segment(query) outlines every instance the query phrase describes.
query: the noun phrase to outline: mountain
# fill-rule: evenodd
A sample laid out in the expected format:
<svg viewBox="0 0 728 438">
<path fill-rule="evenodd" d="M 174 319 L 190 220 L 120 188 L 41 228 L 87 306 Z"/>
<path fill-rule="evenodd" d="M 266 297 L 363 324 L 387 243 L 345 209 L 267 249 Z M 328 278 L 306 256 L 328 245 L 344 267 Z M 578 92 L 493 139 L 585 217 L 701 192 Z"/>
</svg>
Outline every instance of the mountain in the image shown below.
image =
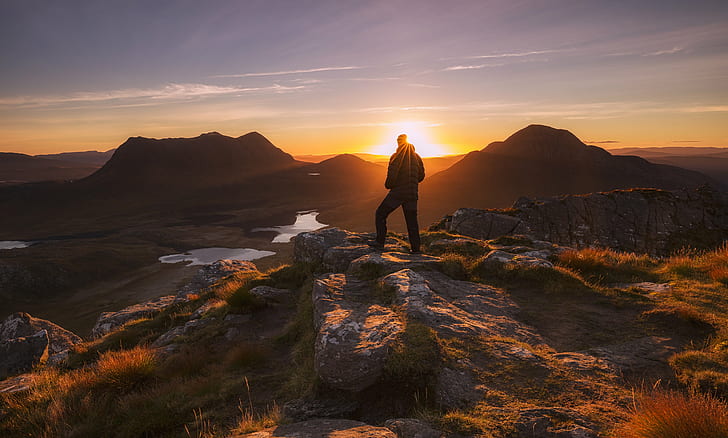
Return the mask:
<svg viewBox="0 0 728 438">
<path fill-rule="evenodd" d="M 115 148 L 104 152 L 94 151 L 72 152 L 66 152 L 54 154 L 49 154 L 35 155 L 35 157 L 48 159 L 59 160 L 70 162 L 87 164 L 99 167 L 103 166 L 112 156 L 116 149 Z"/>
<path fill-rule="evenodd" d="M 5 185 L 44 181 L 53 181 L 74 180 L 83 178 L 93 173 L 99 167 L 94 165 L 55 159 L 41 158 L 19 153 L 10 153 L 0 152 L 0 186 Z"/>
<path fill-rule="evenodd" d="M 445 155 L 447 156 L 429 157 L 424 157 L 423 161 L 427 175 L 429 176 L 446 169 L 464 157 L 464 155 Z M 390 157 L 385 155 L 378 155 L 362 153 L 351 154 L 366 161 L 385 166 L 387 165 Z M 297 155 L 294 157 L 298 160 L 307 162 L 318 163 L 327 159 L 337 156 L 336 154 L 327 154 L 325 155 Z"/>
<path fill-rule="evenodd" d="M 646 158 L 665 156 L 713 156 L 728 157 L 728 148 L 722 147 L 716 147 L 684 146 L 682 147 L 634 147 L 610 148 L 610 152 L 615 155 L 634 155 Z"/>
<path fill-rule="evenodd" d="M 728 185 L 728 148 L 706 147 L 652 147 L 648 148 L 627 148 L 613 149 L 612 153 L 620 155 L 635 155 L 646 159 L 654 163 L 664 164 L 676 166 L 700 172 L 711 177 L 723 184 Z"/>
<path fill-rule="evenodd" d="M 153 189 L 171 187 L 184 188 L 231 184 L 267 173 L 300 165 L 293 157 L 275 146 L 263 136 L 255 131 L 236 138 L 223 135 L 216 132 L 211 132 L 192 138 L 178 138 L 156 139 L 141 137 L 131 137 L 117 149 L 109 161 L 98 171 L 83 181 L 84 185 L 115 187 L 127 187 Z"/>
<path fill-rule="evenodd" d="M 599 147 L 586 145 L 569 131 L 541 125 L 531 125 L 511 135 L 506 141 L 492 143 L 480 151 L 471 152 L 451 167 L 425 180 L 421 185 L 421 203 L 427 215 L 425 220 L 434 220 L 439 216 L 460 207 L 492 208 L 509 206 L 521 196 L 540 197 L 567 194 L 580 194 L 624 188 L 642 187 L 649 188 L 675 189 L 717 183 L 707 176 L 697 172 L 663 164 L 655 164 L 636 156 L 616 156 Z"/>
</svg>

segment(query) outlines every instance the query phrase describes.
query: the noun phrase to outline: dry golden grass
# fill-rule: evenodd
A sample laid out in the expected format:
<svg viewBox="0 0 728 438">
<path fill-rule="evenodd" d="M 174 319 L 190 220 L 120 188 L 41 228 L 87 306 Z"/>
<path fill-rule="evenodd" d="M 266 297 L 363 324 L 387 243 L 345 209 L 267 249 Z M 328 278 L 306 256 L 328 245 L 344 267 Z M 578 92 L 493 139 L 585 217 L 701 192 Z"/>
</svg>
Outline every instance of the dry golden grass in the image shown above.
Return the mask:
<svg viewBox="0 0 728 438">
<path fill-rule="evenodd" d="M 100 383 L 109 385 L 118 390 L 126 391 L 133 388 L 145 382 L 153 376 L 157 366 L 157 360 L 154 351 L 146 347 L 136 347 L 130 350 L 114 351 L 110 351 L 102 354 L 96 365 L 95 373 Z"/>
<path fill-rule="evenodd" d="M 261 413 L 255 413 L 250 407 L 246 406 L 241 402 L 239 408 L 241 416 L 235 427 L 233 428 L 233 432 L 238 433 L 248 433 L 258 431 L 265 428 L 272 427 L 281 423 L 283 416 L 282 409 L 275 403 L 271 406 Z"/>
<path fill-rule="evenodd" d="M 611 283 L 652 280 L 654 278 L 653 269 L 657 264 L 656 260 L 647 255 L 616 251 L 609 249 L 586 248 L 578 250 L 569 250 L 558 255 L 558 261 L 561 265 L 577 271 L 589 281 L 600 283 L 605 282 Z"/>
<path fill-rule="evenodd" d="M 670 274 L 676 278 L 682 278 L 704 280 L 710 280 L 728 285 L 728 243 L 725 243 L 715 250 L 702 252 L 691 250 L 684 250 L 680 251 L 666 260 L 663 270 L 664 273 Z"/>
<path fill-rule="evenodd" d="M 687 395 L 682 393 L 659 391 L 642 398 L 632 413 L 631 418 L 619 428 L 615 435 L 618 438 L 723 438 L 728 437 L 728 405 L 710 396 L 699 394 Z"/>
</svg>

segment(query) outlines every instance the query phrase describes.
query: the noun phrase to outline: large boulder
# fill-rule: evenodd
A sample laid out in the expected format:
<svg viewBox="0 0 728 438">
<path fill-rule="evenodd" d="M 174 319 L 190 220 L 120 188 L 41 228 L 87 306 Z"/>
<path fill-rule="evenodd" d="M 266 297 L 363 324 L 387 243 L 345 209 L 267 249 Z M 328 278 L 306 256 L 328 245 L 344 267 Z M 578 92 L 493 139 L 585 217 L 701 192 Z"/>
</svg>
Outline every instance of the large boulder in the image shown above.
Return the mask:
<svg viewBox="0 0 728 438">
<path fill-rule="evenodd" d="M 84 342 L 81 338 L 72 332 L 44 319 L 36 318 L 24 312 L 19 312 L 9 316 L 0 323 L 0 341 L 8 341 L 17 338 L 33 336 L 42 330 L 46 331 L 49 342 L 48 346 L 49 362 L 54 364 L 62 362 L 67 356 L 69 350 L 72 346 Z"/>
<path fill-rule="evenodd" d="M 248 434 L 231 436 L 230 438 L 344 438 L 397 438 L 396 434 L 387 428 L 373 426 L 357 421 L 341 419 L 316 419 L 307 421 L 269 428 L 262 431 Z"/>
<path fill-rule="evenodd" d="M 345 272 L 351 262 L 367 254 L 371 254 L 377 251 L 373 248 L 366 244 L 374 238 L 371 234 L 363 233 L 356 233 L 336 228 L 328 228 L 321 230 L 301 233 L 293 238 L 294 246 L 294 261 L 300 263 L 308 263 L 321 266 L 324 271 L 335 272 Z M 389 250 L 403 250 L 402 246 L 389 243 L 385 246 Z"/>
<path fill-rule="evenodd" d="M 471 208 L 461 208 L 453 213 L 447 224 L 447 230 L 454 233 L 485 240 L 492 239 L 505 235 L 522 233 L 528 229 L 524 227 L 523 221 L 520 218 L 496 212 Z"/>
<path fill-rule="evenodd" d="M 382 373 L 390 346 L 400 337 L 403 330 L 403 323 L 391 309 L 371 303 L 370 288 L 367 283 L 345 274 L 328 274 L 323 277 L 315 280 L 313 290 L 314 322 L 317 333 L 315 344 L 315 369 L 322 381 L 333 388 L 350 391 L 360 391 L 376 382 Z"/>
<path fill-rule="evenodd" d="M 18 337 L 8 340 L 0 341 L 0 380 L 4 379 L 10 376 L 32 370 L 37 365 L 45 362 L 48 357 L 49 339 L 47 330 L 40 330 L 36 334 L 25 337 Z"/>
</svg>

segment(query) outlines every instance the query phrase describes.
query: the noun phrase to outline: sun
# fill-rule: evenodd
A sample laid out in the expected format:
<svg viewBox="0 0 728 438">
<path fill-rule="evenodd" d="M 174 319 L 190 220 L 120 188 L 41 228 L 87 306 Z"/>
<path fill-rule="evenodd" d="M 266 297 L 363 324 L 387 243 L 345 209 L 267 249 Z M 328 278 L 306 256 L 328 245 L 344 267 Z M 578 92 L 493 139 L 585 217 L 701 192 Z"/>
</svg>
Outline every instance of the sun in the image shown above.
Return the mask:
<svg viewBox="0 0 728 438">
<path fill-rule="evenodd" d="M 371 153 L 379 155 L 391 155 L 396 149 L 396 139 L 399 134 L 406 134 L 408 137 L 408 142 L 414 145 L 417 153 L 422 157 L 432 157 L 445 155 L 448 153 L 443 145 L 437 144 L 433 141 L 430 131 L 432 125 L 426 122 L 418 121 L 406 121 L 404 122 L 392 123 L 386 133 L 385 138 L 382 139 L 382 144 L 371 147 Z"/>
</svg>

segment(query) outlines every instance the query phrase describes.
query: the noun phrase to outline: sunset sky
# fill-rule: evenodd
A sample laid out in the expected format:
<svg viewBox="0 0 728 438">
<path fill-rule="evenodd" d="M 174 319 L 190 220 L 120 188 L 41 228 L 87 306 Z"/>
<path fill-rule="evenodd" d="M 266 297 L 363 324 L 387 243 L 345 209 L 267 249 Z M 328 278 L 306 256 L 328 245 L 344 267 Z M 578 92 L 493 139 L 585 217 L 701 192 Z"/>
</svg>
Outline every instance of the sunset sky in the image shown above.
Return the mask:
<svg viewBox="0 0 728 438">
<path fill-rule="evenodd" d="M 347 152 L 390 152 L 396 134 L 403 130 L 412 134 L 426 154 L 462 152 L 479 149 L 533 122 L 571 130 L 584 141 L 606 147 L 647 146 L 728 146 L 728 1 L 618 0 L 331 1 L 135 0 L 100 1 L 4 0 L 0 3 L 0 150 L 32 154 L 114 148 L 130 136 L 187 137 L 214 130 L 233 137 L 256 130 L 293 155 Z"/>
</svg>

